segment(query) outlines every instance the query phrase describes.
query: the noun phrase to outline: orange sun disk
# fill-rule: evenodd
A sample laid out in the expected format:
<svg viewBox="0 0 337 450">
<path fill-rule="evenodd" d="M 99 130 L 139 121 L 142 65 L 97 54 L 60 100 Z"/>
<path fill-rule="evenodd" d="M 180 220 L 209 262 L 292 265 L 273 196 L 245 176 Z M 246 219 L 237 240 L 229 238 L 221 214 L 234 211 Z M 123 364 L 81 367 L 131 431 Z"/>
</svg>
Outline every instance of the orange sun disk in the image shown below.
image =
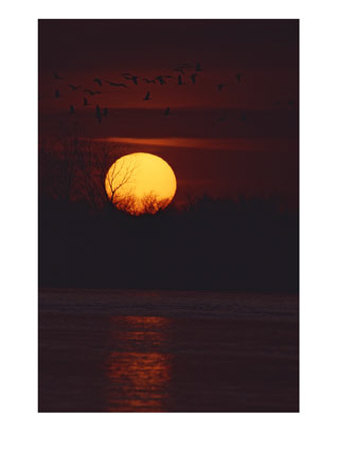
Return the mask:
<svg viewBox="0 0 337 450">
<path fill-rule="evenodd" d="M 105 187 L 108 198 L 116 207 L 134 215 L 138 215 L 146 213 L 155 213 L 162 209 L 166 208 L 172 200 L 175 194 L 177 186 L 176 178 L 174 172 L 167 162 L 155 155 L 141 152 L 126 155 L 118 159 L 109 169 L 106 175 L 105 182 Z"/>
</svg>

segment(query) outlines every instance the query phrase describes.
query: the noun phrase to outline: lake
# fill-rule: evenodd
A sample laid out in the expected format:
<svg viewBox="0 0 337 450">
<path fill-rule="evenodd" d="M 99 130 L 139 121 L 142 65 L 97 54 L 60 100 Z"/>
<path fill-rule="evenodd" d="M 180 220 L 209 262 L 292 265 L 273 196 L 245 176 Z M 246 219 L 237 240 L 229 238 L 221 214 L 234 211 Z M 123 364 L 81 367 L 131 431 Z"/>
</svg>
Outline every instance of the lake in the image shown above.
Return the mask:
<svg viewBox="0 0 337 450">
<path fill-rule="evenodd" d="M 39 296 L 39 412 L 295 412 L 299 411 L 298 312 L 298 296 L 286 294 L 254 294 L 199 291 L 40 289 Z"/>
</svg>

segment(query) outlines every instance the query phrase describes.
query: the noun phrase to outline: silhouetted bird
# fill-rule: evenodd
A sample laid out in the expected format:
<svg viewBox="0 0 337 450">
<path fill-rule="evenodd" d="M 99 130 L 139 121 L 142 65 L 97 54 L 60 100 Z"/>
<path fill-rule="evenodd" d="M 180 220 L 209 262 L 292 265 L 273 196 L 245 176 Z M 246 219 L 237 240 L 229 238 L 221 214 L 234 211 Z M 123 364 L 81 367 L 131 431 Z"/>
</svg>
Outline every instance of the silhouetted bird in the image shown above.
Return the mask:
<svg viewBox="0 0 337 450">
<path fill-rule="evenodd" d="M 143 101 L 151 100 L 150 95 L 150 91 L 147 91 L 147 92 L 143 100 L 145 100 Z"/>
<path fill-rule="evenodd" d="M 183 81 L 182 76 L 180 75 L 178 75 L 178 85 L 183 85 L 184 84 Z"/>
<path fill-rule="evenodd" d="M 89 106 L 89 104 L 87 98 L 83 98 L 83 105 L 85 106 Z"/>
<path fill-rule="evenodd" d="M 138 85 L 138 78 L 140 77 L 131 74 L 129 73 L 124 73 L 122 74 L 124 78 L 131 81 L 136 85 Z"/>
<path fill-rule="evenodd" d="M 202 71 L 201 64 L 200 63 L 196 63 L 195 70 L 195 71 L 200 72 L 198 71 Z"/>
<path fill-rule="evenodd" d="M 60 98 L 61 96 L 59 89 L 56 89 L 55 92 L 55 96 L 56 98 Z"/>
<path fill-rule="evenodd" d="M 196 78 L 198 74 L 197 73 L 193 73 L 190 77 L 190 79 L 191 79 L 193 84 L 196 84 Z"/>
<path fill-rule="evenodd" d="M 99 78 L 96 78 L 92 81 L 96 82 L 99 86 L 102 86 L 102 82 Z"/>
<path fill-rule="evenodd" d="M 120 87 L 127 88 L 127 86 L 123 83 L 118 83 L 107 80 L 104 81 L 111 86 L 116 87 Z"/>
<path fill-rule="evenodd" d="M 102 120 L 101 111 L 99 105 L 96 105 L 96 114 L 95 114 L 97 119 L 100 124 Z"/>
<path fill-rule="evenodd" d="M 143 82 L 144 81 L 148 84 L 152 84 L 150 83 L 155 84 L 156 82 L 156 80 L 155 79 L 151 80 L 146 78 L 143 78 Z"/>
<path fill-rule="evenodd" d="M 75 113 L 75 109 L 73 105 L 70 105 L 70 114 L 74 114 Z"/>
<path fill-rule="evenodd" d="M 157 78 L 156 76 L 156 81 L 157 79 L 161 86 L 162 85 L 166 84 L 166 82 L 162 76 L 158 76 Z"/>
<path fill-rule="evenodd" d="M 82 86 L 78 85 L 78 86 L 71 84 L 69 84 L 69 86 L 72 90 L 73 91 L 77 90 Z"/>
<path fill-rule="evenodd" d="M 235 77 L 239 83 L 241 82 L 242 74 L 241 73 L 237 73 L 236 75 L 235 73 Z"/>
<path fill-rule="evenodd" d="M 160 75 L 155 78 L 160 84 L 161 85 L 167 84 L 166 83 L 165 78 L 169 79 L 173 78 L 172 76 L 168 75 Z"/>
<path fill-rule="evenodd" d="M 53 75 L 55 79 L 59 80 L 63 80 L 63 77 L 61 77 L 57 74 L 59 73 L 53 72 Z"/>
<path fill-rule="evenodd" d="M 164 115 L 167 116 L 169 115 L 170 111 L 170 107 L 167 107 L 164 112 Z"/>
<path fill-rule="evenodd" d="M 96 95 L 101 94 L 101 91 L 93 91 L 89 89 L 84 89 L 83 92 L 85 92 L 90 93 L 88 94 L 92 96 Z"/>
<path fill-rule="evenodd" d="M 103 110 L 103 115 L 106 119 L 108 115 L 108 109 L 106 106 Z"/>
<path fill-rule="evenodd" d="M 138 85 L 138 81 L 137 81 L 139 77 L 135 76 L 134 75 L 131 79 L 135 85 Z"/>
</svg>

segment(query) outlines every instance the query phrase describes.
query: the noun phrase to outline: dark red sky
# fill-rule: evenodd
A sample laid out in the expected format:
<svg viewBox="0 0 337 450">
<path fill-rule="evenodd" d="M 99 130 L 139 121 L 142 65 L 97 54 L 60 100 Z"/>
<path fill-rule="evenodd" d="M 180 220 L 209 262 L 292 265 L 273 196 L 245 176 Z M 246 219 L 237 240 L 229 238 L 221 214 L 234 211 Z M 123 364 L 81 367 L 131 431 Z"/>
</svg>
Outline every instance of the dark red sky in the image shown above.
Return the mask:
<svg viewBox="0 0 337 450">
<path fill-rule="evenodd" d="M 65 129 L 75 124 L 83 138 L 116 140 L 123 143 L 126 152 L 145 150 L 160 154 L 171 163 L 178 177 L 179 194 L 207 192 L 214 195 L 259 194 L 282 193 L 293 201 L 297 198 L 298 170 L 298 20 L 39 20 L 39 89 L 40 137 L 61 136 Z M 164 85 L 147 85 L 141 78 L 154 78 L 161 74 L 175 76 Z M 182 87 L 177 82 L 178 73 L 173 70 L 175 65 L 189 63 L 193 66 L 185 72 Z M 128 88 L 114 88 L 105 83 L 100 87 L 92 80 L 96 78 L 127 83 Z M 95 118 L 95 106 L 109 107 L 109 116 L 99 124 Z M 123 78 L 123 71 L 140 76 L 137 86 Z M 198 62 L 203 70 L 199 72 L 194 85 L 190 78 Z M 99 95 L 91 96 L 83 92 L 85 88 L 102 91 Z M 168 105 L 171 109 L 171 116 L 165 117 L 162 112 Z M 83 96 L 87 96 L 91 106 L 83 107 Z M 152 100 L 145 102 L 143 98 L 149 89 Z M 81 85 L 74 93 L 68 84 Z M 215 86 L 220 83 L 226 84 L 220 93 Z M 76 113 L 70 116 L 69 105 L 74 105 Z M 52 72 L 56 72 L 64 79 L 56 81 Z M 242 74 L 240 83 L 234 76 L 238 73 Z M 56 88 L 62 97 L 55 98 Z"/>
</svg>

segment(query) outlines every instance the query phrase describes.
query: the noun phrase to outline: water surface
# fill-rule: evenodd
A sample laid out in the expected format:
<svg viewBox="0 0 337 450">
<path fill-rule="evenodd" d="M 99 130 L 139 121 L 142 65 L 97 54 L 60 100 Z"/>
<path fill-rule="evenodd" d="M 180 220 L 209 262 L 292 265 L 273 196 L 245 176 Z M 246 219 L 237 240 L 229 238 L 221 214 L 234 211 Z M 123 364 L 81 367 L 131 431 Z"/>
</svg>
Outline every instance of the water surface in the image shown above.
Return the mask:
<svg viewBox="0 0 337 450">
<path fill-rule="evenodd" d="M 39 298 L 39 411 L 68 412 L 207 412 L 246 412 L 298 411 L 298 301 L 296 296 L 261 294 L 232 294 L 219 292 L 107 290 L 43 290 Z"/>
</svg>

